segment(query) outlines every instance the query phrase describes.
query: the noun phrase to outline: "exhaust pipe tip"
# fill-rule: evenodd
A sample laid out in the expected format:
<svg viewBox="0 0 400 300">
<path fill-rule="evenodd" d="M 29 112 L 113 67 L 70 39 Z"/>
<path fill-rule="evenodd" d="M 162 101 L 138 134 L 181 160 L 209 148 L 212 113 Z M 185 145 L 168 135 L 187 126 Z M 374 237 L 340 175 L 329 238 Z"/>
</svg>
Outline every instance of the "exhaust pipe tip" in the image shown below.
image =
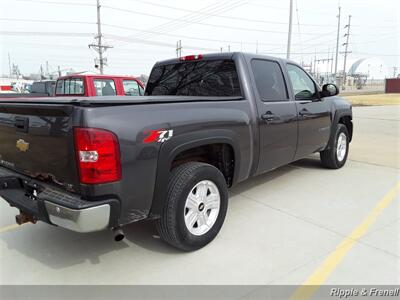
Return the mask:
<svg viewBox="0 0 400 300">
<path fill-rule="evenodd" d="M 125 237 L 125 235 L 122 229 L 120 228 L 115 228 L 113 229 L 114 235 L 114 240 L 117 242 L 122 241 Z"/>
<path fill-rule="evenodd" d="M 20 214 L 15 216 L 16 223 L 19 225 L 22 225 L 26 223 L 30 222 L 34 224 L 36 224 L 37 220 L 32 216 L 24 213 L 20 211 Z"/>
</svg>

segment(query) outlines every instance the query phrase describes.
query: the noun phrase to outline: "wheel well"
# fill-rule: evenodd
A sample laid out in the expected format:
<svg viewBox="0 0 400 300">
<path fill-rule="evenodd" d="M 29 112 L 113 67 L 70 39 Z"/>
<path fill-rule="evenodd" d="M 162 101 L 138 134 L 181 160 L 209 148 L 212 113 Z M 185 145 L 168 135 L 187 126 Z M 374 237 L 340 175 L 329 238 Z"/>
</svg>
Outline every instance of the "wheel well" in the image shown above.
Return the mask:
<svg viewBox="0 0 400 300">
<path fill-rule="evenodd" d="M 214 166 L 220 170 L 224 176 L 226 180 L 228 186 L 231 186 L 233 180 L 235 161 L 233 148 L 230 144 L 221 144 L 210 144 L 188 149 L 178 154 L 174 159 L 171 165 L 170 170 L 184 163 L 196 161 L 197 162 L 202 162 L 207 163 Z"/>
<path fill-rule="evenodd" d="M 349 143 L 352 140 L 353 130 L 352 118 L 349 116 L 344 116 L 339 119 L 339 123 L 343 124 L 345 125 L 350 136 L 349 137 Z"/>
</svg>

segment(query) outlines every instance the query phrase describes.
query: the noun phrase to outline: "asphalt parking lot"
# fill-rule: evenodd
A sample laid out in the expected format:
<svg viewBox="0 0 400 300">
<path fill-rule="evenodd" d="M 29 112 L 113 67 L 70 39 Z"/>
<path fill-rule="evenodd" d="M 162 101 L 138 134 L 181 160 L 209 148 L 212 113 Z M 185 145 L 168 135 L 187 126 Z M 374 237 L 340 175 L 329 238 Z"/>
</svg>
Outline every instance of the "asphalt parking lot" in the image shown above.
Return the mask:
<svg viewBox="0 0 400 300">
<path fill-rule="evenodd" d="M 303 283 L 332 284 L 400 284 L 400 206 L 399 187 L 393 190 L 399 180 L 400 156 L 400 106 L 354 107 L 354 140 L 351 145 L 349 160 L 344 168 L 335 171 L 320 168 L 318 157 L 310 157 L 248 181 L 231 190 L 230 205 L 226 221 L 218 237 L 207 247 L 192 253 L 182 253 L 163 243 L 157 236 L 156 230 L 150 221 L 130 225 L 125 230 L 127 238 L 119 244 L 113 241 L 111 232 L 80 234 L 39 223 L 35 225 L 29 224 L 18 227 L 13 225 L 16 210 L 8 206 L 4 201 L 0 201 L 0 284 L 249 284 L 299 284 Z"/>
</svg>

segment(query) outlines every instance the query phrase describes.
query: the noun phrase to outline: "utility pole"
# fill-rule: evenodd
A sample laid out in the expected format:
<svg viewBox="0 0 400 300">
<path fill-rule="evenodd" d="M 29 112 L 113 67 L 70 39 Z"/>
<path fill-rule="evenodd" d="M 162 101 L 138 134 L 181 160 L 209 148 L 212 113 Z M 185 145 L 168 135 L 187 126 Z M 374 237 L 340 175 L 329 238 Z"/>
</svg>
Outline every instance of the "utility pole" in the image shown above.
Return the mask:
<svg viewBox="0 0 400 300">
<path fill-rule="evenodd" d="M 334 73 L 335 83 L 338 84 L 337 79 L 337 75 L 338 61 L 339 45 L 340 33 L 340 29 L 341 11 L 341 7 L 339 6 L 338 8 L 339 12 L 337 16 L 338 20 L 337 35 L 336 47 L 335 62 L 335 66 Z"/>
<path fill-rule="evenodd" d="M 59 65 L 58 68 L 58 76 L 61 77 L 61 70 Z"/>
<path fill-rule="evenodd" d="M 256 54 L 258 54 L 258 48 L 259 44 L 257 39 L 256 44 Z"/>
<path fill-rule="evenodd" d="M 228 52 L 231 52 L 231 47 L 232 46 L 228 45 Z"/>
<path fill-rule="evenodd" d="M 12 76 L 12 69 L 11 64 L 10 53 L 8 53 L 8 57 L 9 69 L 9 75 L 11 79 Z"/>
<path fill-rule="evenodd" d="M 176 49 L 176 54 L 178 58 L 182 56 L 182 43 L 180 39 L 178 42 L 177 40 Z"/>
<path fill-rule="evenodd" d="M 289 59 L 290 59 L 291 44 L 292 26 L 293 7 L 293 0 L 290 0 L 290 4 L 289 19 L 288 39 L 287 44 L 287 53 L 286 58 Z"/>
<path fill-rule="evenodd" d="M 347 28 L 347 32 L 344 36 L 346 37 L 346 43 L 342 44 L 345 46 L 344 59 L 343 76 L 343 80 L 342 87 L 343 91 L 345 89 L 346 79 L 346 70 L 347 54 L 351 52 L 348 51 L 349 40 L 350 30 L 351 19 L 351 15 L 349 15 L 348 24 L 344 27 Z"/>
<path fill-rule="evenodd" d="M 104 72 L 104 66 L 107 65 L 107 60 L 103 55 L 106 50 L 113 47 L 112 46 L 104 45 L 103 44 L 103 39 L 102 41 L 103 36 L 101 30 L 101 23 L 100 8 L 101 10 L 100 0 L 97 0 L 97 28 L 98 30 L 97 35 L 95 38 L 98 42 L 94 44 L 89 44 L 89 48 L 93 48 L 99 55 L 99 60 L 98 58 L 99 65 L 95 64 L 95 68 L 99 68 L 101 74 L 105 73 Z"/>
<path fill-rule="evenodd" d="M 393 78 L 396 78 L 397 67 L 395 65 L 393 68 Z"/>
</svg>

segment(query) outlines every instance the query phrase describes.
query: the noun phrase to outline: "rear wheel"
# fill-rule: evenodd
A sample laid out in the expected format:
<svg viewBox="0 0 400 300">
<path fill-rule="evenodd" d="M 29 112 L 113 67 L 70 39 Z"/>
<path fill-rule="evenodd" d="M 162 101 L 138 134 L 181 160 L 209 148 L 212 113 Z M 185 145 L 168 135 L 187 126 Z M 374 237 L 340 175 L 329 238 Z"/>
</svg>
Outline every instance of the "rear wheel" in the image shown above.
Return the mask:
<svg viewBox="0 0 400 300">
<path fill-rule="evenodd" d="M 195 162 L 190 162 L 177 167 L 172 172 L 169 182 L 167 197 L 162 216 L 157 222 L 157 228 L 162 239 L 173 246 L 185 251 L 192 251 L 203 247 L 213 240 L 220 230 L 224 221 L 227 209 L 228 201 L 228 193 L 225 179 L 221 172 L 216 168 L 208 164 Z"/>
<path fill-rule="evenodd" d="M 336 128 L 334 139 L 331 146 L 326 150 L 320 152 L 320 156 L 322 164 L 325 167 L 333 169 L 337 169 L 340 168 L 346 163 L 349 149 L 349 135 L 346 126 L 342 124 L 338 124 Z"/>
</svg>

